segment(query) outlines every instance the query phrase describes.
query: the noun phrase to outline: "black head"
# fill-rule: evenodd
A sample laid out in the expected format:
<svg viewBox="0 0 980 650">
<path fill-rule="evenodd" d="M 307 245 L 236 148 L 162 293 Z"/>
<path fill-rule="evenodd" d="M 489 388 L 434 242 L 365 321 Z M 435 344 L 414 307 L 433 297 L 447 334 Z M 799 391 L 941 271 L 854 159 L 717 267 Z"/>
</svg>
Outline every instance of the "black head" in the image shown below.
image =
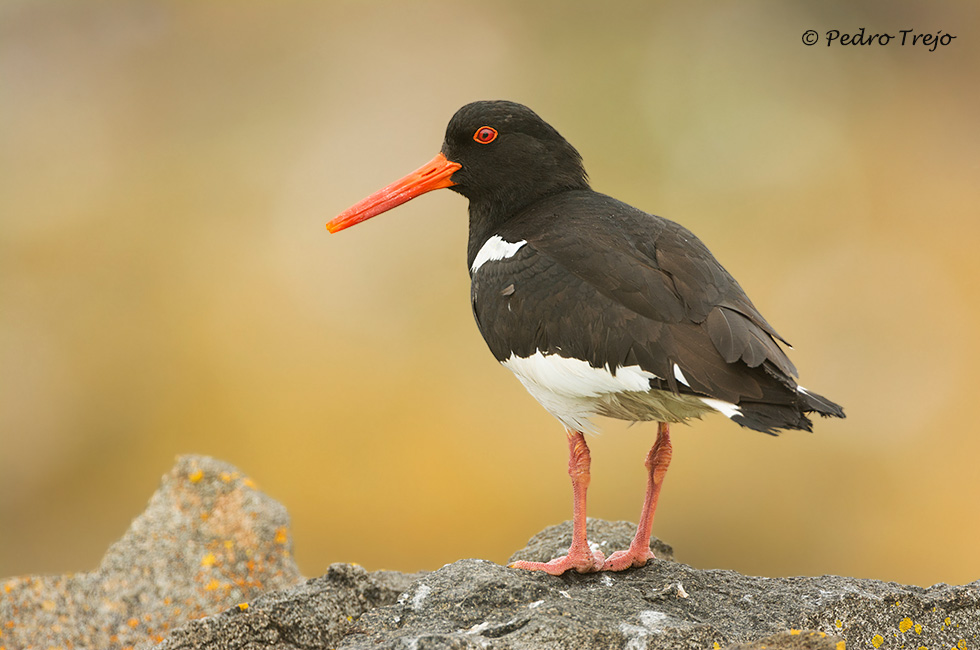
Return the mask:
<svg viewBox="0 0 980 650">
<path fill-rule="evenodd" d="M 471 239 L 474 235 L 474 224 L 483 229 L 489 228 L 536 200 L 564 191 L 589 188 L 580 155 L 556 130 L 525 106 L 507 101 L 479 101 L 460 108 L 449 123 L 441 152 L 420 168 L 364 199 L 328 222 L 328 231 L 337 232 L 391 209 L 426 192 L 448 187 L 470 199 Z"/>
<path fill-rule="evenodd" d="M 479 101 L 462 106 L 448 124 L 442 151 L 446 158 L 462 166 L 450 177 L 454 184 L 451 189 L 467 197 L 473 203 L 487 203 L 494 208 L 512 211 L 540 198 L 562 191 L 588 188 L 587 176 L 579 153 L 552 127 L 526 106 L 508 101 Z"/>
</svg>

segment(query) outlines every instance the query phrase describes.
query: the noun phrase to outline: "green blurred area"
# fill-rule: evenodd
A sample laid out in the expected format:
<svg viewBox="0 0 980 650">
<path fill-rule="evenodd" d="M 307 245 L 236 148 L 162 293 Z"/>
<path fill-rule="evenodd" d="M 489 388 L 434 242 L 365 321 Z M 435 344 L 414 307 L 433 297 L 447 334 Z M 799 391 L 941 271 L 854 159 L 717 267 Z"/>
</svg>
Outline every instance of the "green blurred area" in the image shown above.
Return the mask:
<svg viewBox="0 0 980 650">
<path fill-rule="evenodd" d="M 290 509 L 302 572 L 318 576 L 334 560 L 409 571 L 475 556 L 502 562 L 532 534 L 571 515 L 563 431 L 488 354 L 470 315 L 465 257 L 466 201 L 448 191 L 430 194 L 357 228 L 330 237 L 323 224 L 339 211 L 431 158 L 456 107 L 474 99 L 507 98 L 530 105 L 581 150 L 596 189 L 685 224 L 705 241 L 794 349 L 802 383 L 845 405 L 849 418 L 771 440 L 718 417 L 675 428 L 675 452 L 654 529 L 687 564 L 768 575 L 835 573 L 921 584 L 970 582 L 980 577 L 980 438 L 973 408 L 980 385 L 980 119 L 980 5 L 969 2 L 782 3 L 358 2 L 136 3 L 109 0 L 89 3 L 8 1 L 0 5 L 0 576 L 89 570 L 141 509 L 177 453 L 206 453 L 233 462 Z M 636 520 L 645 483 L 643 459 L 656 427 L 607 421 L 593 446 L 592 516 Z M 804 46 L 805 29 L 855 31 L 908 30 L 958 34 L 947 48 Z"/>
</svg>

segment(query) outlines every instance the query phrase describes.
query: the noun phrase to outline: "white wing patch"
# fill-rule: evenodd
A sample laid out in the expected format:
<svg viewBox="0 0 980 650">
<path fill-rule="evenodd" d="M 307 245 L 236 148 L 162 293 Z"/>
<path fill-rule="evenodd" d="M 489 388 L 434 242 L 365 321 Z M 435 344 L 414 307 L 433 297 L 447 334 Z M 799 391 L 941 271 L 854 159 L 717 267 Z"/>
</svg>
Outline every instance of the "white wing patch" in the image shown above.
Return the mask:
<svg viewBox="0 0 980 650">
<path fill-rule="evenodd" d="M 675 378 L 680 382 L 689 387 L 691 387 L 685 376 L 678 365 L 676 363 L 672 365 Z"/>
<path fill-rule="evenodd" d="M 526 244 L 526 239 L 511 243 L 506 241 L 498 235 L 493 235 L 486 241 L 477 254 L 471 267 L 471 273 L 475 273 L 484 264 L 489 261 L 495 261 L 505 259 L 511 257 L 516 254 L 518 250 Z"/>
<path fill-rule="evenodd" d="M 736 405 L 729 402 L 712 398 L 700 397 L 699 399 L 706 405 L 714 409 L 729 418 L 741 414 L 740 408 Z"/>
</svg>

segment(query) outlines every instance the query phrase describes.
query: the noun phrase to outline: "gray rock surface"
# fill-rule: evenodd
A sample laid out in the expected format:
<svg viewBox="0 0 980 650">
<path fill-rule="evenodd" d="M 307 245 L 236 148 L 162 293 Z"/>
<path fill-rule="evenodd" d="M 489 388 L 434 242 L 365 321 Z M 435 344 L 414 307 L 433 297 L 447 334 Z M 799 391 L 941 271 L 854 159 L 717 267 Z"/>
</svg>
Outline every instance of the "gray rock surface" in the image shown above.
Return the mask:
<svg viewBox="0 0 980 650">
<path fill-rule="evenodd" d="M 420 579 L 394 605 L 369 611 L 353 625 L 340 647 L 351 649 L 416 647 L 421 648 L 611 648 L 686 649 L 720 648 L 780 634 L 769 641 L 778 647 L 837 647 L 837 635 L 853 648 L 942 648 L 975 647 L 980 641 L 980 582 L 962 587 L 937 586 L 925 589 L 875 581 L 827 576 L 812 578 L 758 578 L 720 570 L 699 570 L 676 562 L 660 561 L 620 574 L 565 575 L 559 578 L 521 572 L 479 560 L 461 560 Z"/>
<path fill-rule="evenodd" d="M 191 624 L 173 634 L 160 648 L 164 650 L 207 650 L 340 648 L 345 649 L 531 648 L 700 649 L 842 650 L 847 644 L 852 648 L 968 648 L 980 643 L 980 582 L 960 587 L 938 585 L 929 589 L 833 576 L 810 578 L 765 578 L 744 576 L 731 571 L 700 570 L 666 559 L 620 574 L 566 575 L 558 578 L 510 569 L 482 560 L 462 560 L 416 578 L 395 574 L 369 573 L 357 567 L 335 564 L 327 575 L 296 588 L 263 597 L 250 604 L 246 615 L 235 610 Z M 545 559 L 567 542 L 570 522 L 544 530 L 513 558 Z M 618 548 L 630 539 L 633 527 L 625 522 L 590 521 L 590 535 L 601 548 Z M 371 608 L 402 591 L 396 602 Z"/>
<path fill-rule="evenodd" d="M 288 516 L 283 506 L 255 488 L 252 481 L 231 465 L 203 456 L 183 456 L 163 479 L 144 512 L 134 520 L 125 535 L 110 547 L 96 571 L 62 576 L 33 576 L 0 580 L 0 648 L 73 648 L 111 649 L 132 647 L 144 640 L 161 640 L 174 628 L 186 621 L 217 612 L 266 592 L 295 585 L 301 578 L 293 558 Z"/>
<path fill-rule="evenodd" d="M 175 631 L 161 644 L 148 643 L 139 650 L 185 650 L 202 649 L 242 650 L 256 648 L 331 648 L 337 645 L 350 628 L 350 622 L 372 608 L 393 603 L 420 576 L 389 572 L 369 573 L 359 566 L 347 564 L 333 564 L 324 576 L 312 579 L 294 588 L 268 593 L 249 603 L 242 603 L 218 615 L 194 621 Z"/>
<path fill-rule="evenodd" d="M 721 570 L 699 570 L 674 561 L 669 547 L 655 540 L 652 546 L 660 559 L 642 568 L 615 574 L 550 576 L 511 569 L 481 560 L 460 560 L 428 574 L 370 573 L 357 565 L 336 564 L 324 576 L 302 582 L 292 558 L 286 510 L 262 493 L 235 468 L 205 457 L 182 457 L 125 536 L 111 547 L 98 570 L 87 574 L 0 580 L 0 650 L 31 648 L 129 648 L 171 650 L 232 650 L 500 648 L 732 649 L 839 650 L 846 648 L 975 648 L 980 646 L 980 581 L 962 586 L 937 585 L 927 589 L 877 581 L 837 577 L 759 578 Z M 510 559 L 548 560 L 566 550 L 571 522 L 543 530 Z M 627 546 L 633 533 L 632 523 L 589 520 L 590 540 L 604 552 Z"/>
</svg>

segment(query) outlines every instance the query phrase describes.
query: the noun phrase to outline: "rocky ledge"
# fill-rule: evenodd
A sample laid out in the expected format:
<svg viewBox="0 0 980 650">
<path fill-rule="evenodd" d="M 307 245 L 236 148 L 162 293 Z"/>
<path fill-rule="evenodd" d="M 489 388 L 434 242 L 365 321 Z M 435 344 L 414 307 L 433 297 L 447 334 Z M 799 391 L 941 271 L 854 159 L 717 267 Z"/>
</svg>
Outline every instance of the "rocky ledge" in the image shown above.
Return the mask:
<svg viewBox="0 0 980 650">
<path fill-rule="evenodd" d="M 962 586 L 937 585 L 927 588 L 835 576 L 780 578 L 751 577 L 724 570 L 701 570 L 673 561 L 670 548 L 655 539 L 652 545 L 660 560 L 620 574 L 550 576 L 514 570 L 482 560 L 460 560 L 431 573 L 369 572 L 353 564 L 334 564 L 324 576 L 303 581 L 293 561 L 286 511 L 232 466 L 204 457 L 181 457 L 143 513 L 109 551 L 96 572 L 58 577 L 26 577 L 0 580 L 0 650 L 27 648 L 135 648 L 232 650 L 342 648 L 624 648 L 628 649 L 789 648 L 976 648 L 980 643 L 980 581 Z M 567 523 L 544 530 L 510 559 L 546 560 L 567 549 L 570 527 Z M 592 520 L 589 538 L 606 548 L 626 547 L 632 532 L 632 524 Z"/>
</svg>

